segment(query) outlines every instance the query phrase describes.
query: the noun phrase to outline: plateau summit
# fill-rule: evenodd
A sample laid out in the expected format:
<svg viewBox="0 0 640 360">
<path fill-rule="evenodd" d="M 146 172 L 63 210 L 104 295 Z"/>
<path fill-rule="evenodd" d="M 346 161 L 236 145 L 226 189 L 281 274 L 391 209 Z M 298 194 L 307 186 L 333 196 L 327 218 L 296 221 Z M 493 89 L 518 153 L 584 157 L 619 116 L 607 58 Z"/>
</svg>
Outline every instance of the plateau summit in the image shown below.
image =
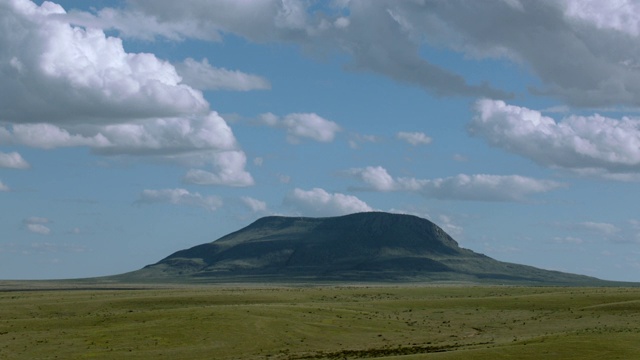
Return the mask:
<svg viewBox="0 0 640 360">
<path fill-rule="evenodd" d="M 411 215 L 376 212 L 364 212 L 344 216 L 320 218 L 270 216 L 259 219 L 242 229 L 214 241 L 176 252 L 161 260 L 140 270 L 116 276 L 129 281 L 198 282 L 314 282 L 318 281 L 375 282 L 453 282 L 525 284 L 564 284 L 587 285 L 605 282 L 591 277 L 539 269 L 534 267 L 503 262 L 461 247 L 453 238 L 431 221 Z"/>
</svg>

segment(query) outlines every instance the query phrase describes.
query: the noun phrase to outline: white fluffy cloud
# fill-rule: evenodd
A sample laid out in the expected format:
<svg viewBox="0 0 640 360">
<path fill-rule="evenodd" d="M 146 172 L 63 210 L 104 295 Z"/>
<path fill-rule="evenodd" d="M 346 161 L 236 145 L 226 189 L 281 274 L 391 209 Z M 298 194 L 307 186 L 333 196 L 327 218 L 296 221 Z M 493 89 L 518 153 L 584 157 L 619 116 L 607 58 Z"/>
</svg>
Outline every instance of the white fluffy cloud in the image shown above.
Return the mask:
<svg viewBox="0 0 640 360">
<path fill-rule="evenodd" d="M 521 201 L 531 194 L 548 192 L 563 185 L 553 181 L 535 179 L 517 175 L 499 175 L 477 174 L 472 175 L 460 174 L 452 177 L 432 179 L 419 179 L 407 177 L 393 178 L 384 167 L 377 167 L 355 168 L 346 171 L 346 174 L 355 177 L 367 184 L 366 190 L 389 192 L 390 191 L 400 191 L 417 192 L 429 197 L 442 199 L 488 201 Z"/>
<path fill-rule="evenodd" d="M 426 145 L 432 143 L 432 138 L 423 133 L 419 132 L 399 132 L 395 135 L 398 139 L 406 142 L 414 146 L 419 145 Z"/>
<path fill-rule="evenodd" d="M 0 192 L 5 192 L 10 191 L 10 188 L 1 181 L 0 182 Z"/>
<path fill-rule="evenodd" d="M 0 168 L 26 169 L 30 167 L 30 166 L 26 160 L 24 160 L 20 154 L 16 152 L 6 153 L 0 152 Z"/>
<path fill-rule="evenodd" d="M 223 205 L 223 201 L 219 198 L 215 196 L 204 196 L 198 193 L 192 193 L 185 189 L 179 188 L 174 189 L 150 190 L 144 190 L 140 195 L 136 203 L 144 204 L 163 203 L 167 203 L 175 205 L 182 205 L 200 207 L 211 211 L 215 211 Z"/>
<path fill-rule="evenodd" d="M 295 113 L 287 115 L 281 119 L 275 115 L 270 113 L 260 115 L 261 121 L 265 124 L 272 127 L 278 127 L 286 129 L 289 143 L 298 143 L 304 138 L 311 139 L 320 142 L 329 142 L 333 141 L 336 135 L 341 129 L 339 125 L 332 121 L 325 119 L 314 113 Z"/>
<path fill-rule="evenodd" d="M 200 23 L 179 21 L 175 22 L 160 19 L 154 16 L 150 16 L 140 11 L 125 11 L 121 9 L 105 8 L 92 13 L 77 11 L 71 11 L 64 18 L 75 24 L 87 27 L 96 27 L 107 30 L 117 29 L 122 37 L 133 38 L 148 41 L 152 41 L 158 36 L 177 41 L 183 40 L 187 38 L 191 38 L 210 41 L 221 41 L 222 38 L 215 26 Z"/>
<path fill-rule="evenodd" d="M 263 212 L 267 210 L 267 206 L 266 202 L 258 200 L 254 198 L 247 196 L 242 196 L 241 200 L 245 206 L 249 208 L 252 212 Z"/>
<path fill-rule="evenodd" d="M 146 53 L 126 53 L 120 39 L 106 36 L 100 29 L 73 26 L 64 20 L 65 10 L 57 4 L 46 2 L 39 6 L 28 0 L 2 1 L 0 8 L 0 46 L 3 50 L 0 54 L 0 106 L 3 110 L 1 121 L 24 123 L 44 122 L 53 123 L 75 123 L 93 121 L 120 122 L 124 119 L 175 116 L 207 112 L 209 105 L 199 91 L 181 83 L 181 78 L 171 64 Z"/>
<path fill-rule="evenodd" d="M 23 223 L 26 229 L 30 232 L 42 235 L 47 235 L 51 234 L 51 230 L 46 224 L 50 223 L 50 219 L 39 217 L 29 217 L 31 218 L 23 219 Z"/>
<path fill-rule="evenodd" d="M 176 64 L 176 68 L 184 83 L 200 90 L 227 90 L 238 91 L 261 90 L 271 89 L 271 86 L 268 80 L 259 76 L 245 73 L 211 66 L 206 58 L 199 62 L 191 58 L 187 58 L 184 62 Z"/>
<path fill-rule="evenodd" d="M 36 148 L 47 149 L 66 147 L 87 146 L 96 148 L 109 145 L 109 140 L 105 138 L 101 133 L 93 136 L 86 136 L 78 134 L 71 134 L 66 130 L 55 125 L 44 123 L 38 124 L 16 124 L 9 128 L 0 128 L 0 143 L 15 145 L 24 145 Z"/>
<path fill-rule="evenodd" d="M 517 175 L 506 175 L 508 176 L 496 175 L 478 174 L 470 175 L 460 174 L 453 177 L 441 178 L 430 180 L 424 185 L 423 190 L 429 195 L 437 198 L 463 200 L 492 201 L 523 201 L 529 194 L 544 193 L 555 189 L 563 185 L 556 182 L 547 180 L 540 180 Z"/>
<path fill-rule="evenodd" d="M 576 234 L 581 234 L 592 241 L 596 241 L 600 242 L 604 240 L 620 244 L 637 242 L 638 238 L 637 227 L 634 221 L 632 220 L 625 224 L 617 225 L 612 223 L 599 221 L 587 221 L 562 224 L 563 223 L 556 224 L 560 227 L 570 232 L 570 236 L 576 236 Z"/>
<path fill-rule="evenodd" d="M 256 42 L 276 41 L 297 43 L 314 53 L 325 54 L 336 49 L 350 56 L 352 60 L 347 69 L 358 71 L 372 71 L 406 83 L 417 85 L 436 95 L 459 95 L 496 98 L 504 98 L 510 95 L 489 85 L 488 80 L 473 85 L 446 65 L 440 66 L 420 49 L 426 44 L 459 52 L 471 58 L 496 58 L 513 62 L 527 68 L 541 80 L 543 86 L 533 92 L 559 97 L 574 106 L 640 105 L 639 31 L 637 13 L 639 5 L 632 0 L 610 1 L 565 0 L 561 1 L 496 1 L 485 3 L 464 0 L 434 1 L 353 0 L 329 2 L 326 9 L 302 0 L 246 2 L 228 0 L 212 2 L 189 0 L 178 2 L 166 0 L 130 0 L 128 10 L 101 17 L 104 26 L 150 39 L 149 30 L 167 38 L 187 37 L 219 39 L 223 33 L 234 33 Z M 135 23 L 150 24 L 146 33 L 141 26 L 134 32 Z"/>
<path fill-rule="evenodd" d="M 0 127 L 0 144 L 24 145 L 45 149 L 64 147 L 87 146 L 96 153 L 106 155 L 152 156 L 190 165 L 212 165 L 217 173 L 192 169 L 187 175 L 187 180 L 194 183 L 239 186 L 246 186 L 254 184 L 251 175 L 245 170 L 246 156 L 238 147 L 234 134 L 223 118 L 213 111 L 208 116 L 187 118 L 162 118 L 103 126 L 87 125 L 78 128 L 79 133 L 71 133 L 66 129 L 50 124 L 16 124 L 7 128 Z"/>
<path fill-rule="evenodd" d="M 27 224 L 25 225 L 27 229 L 27 230 L 33 233 L 39 234 L 42 235 L 49 235 L 51 232 L 50 228 L 42 224 Z"/>
<path fill-rule="evenodd" d="M 597 222 L 583 222 L 579 224 L 578 223 L 578 227 L 591 232 L 595 232 L 604 235 L 610 236 L 615 234 L 621 231 L 621 229 L 614 225 L 609 223 Z"/>
<path fill-rule="evenodd" d="M 36 148 L 49 149 L 64 147 L 87 146 L 99 153 L 112 154 L 145 155 L 158 155 L 201 150 L 232 150 L 238 145 L 231 129 L 224 120 L 217 113 L 213 112 L 207 116 L 184 118 L 158 118 L 104 126 L 86 125 L 78 128 L 76 133 L 56 125 L 44 123 L 38 124 L 16 124 L 7 129 L 0 128 L 4 132 L 0 139 L 0 143 L 16 145 L 25 145 Z"/>
<path fill-rule="evenodd" d="M 387 7 L 406 30 L 406 36 L 424 40 L 431 45 L 446 47 L 475 58 L 497 58 L 515 62 L 526 67 L 542 81 L 541 88 L 530 87 L 534 93 L 555 96 L 574 106 L 640 105 L 640 69 L 637 64 L 640 47 L 635 31 L 629 31 L 637 21 L 632 8 L 622 2 L 584 1 L 573 0 L 559 1 L 496 1 L 481 4 L 464 0 L 417 4 L 413 2 L 377 2 L 371 6 Z M 610 31 L 616 29 L 624 31 Z"/>
<path fill-rule="evenodd" d="M 368 143 L 376 143 L 381 141 L 382 140 L 378 137 L 373 135 L 370 135 L 352 134 L 351 137 L 348 142 L 350 147 L 353 149 L 357 149 L 359 148 L 361 144 Z"/>
<path fill-rule="evenodd" d="M 216 171 L 216 173 L 198 169 L 192 169 L 188 171 L 184 178 L 184 182 L 201 185 L 222 185 L 240 187 L 250 186 L 254 184 L 254 180 L 250 173 L 245 170 L 246 161 L 247 161 L 245 153 L 241 151 L 228 151 L 213 154 L 213 165 Z"/>
<path fill-rule="evenodd" d="M 101 144 L 97 146 L 99 152 L 132 154 L 157 153 L 179 153 L 200 150 L 231 150 L 237 147 L 236 140 L 231 129 L 224 120 L 217 113 L 213 112 L 206 117 L 153 119 L 145 121 L 126 124 L 110 125 L 103 127 L 99 133 L 109 140 L 109 144 Z"/>
<path fill-rule="evenodd" d="M 420 55 L 420 50 L 424 40 L 433 36 L 434 28 L 421 30 L 421 25 L 429 19 L 444 23 L 448 19 L 437 19 L 441 15 L 433 12 L 438 6 L 429 5 L 421 6 L 415 2 L 379 1 L 356 0 L 344 3 L 347 7 L 341 10 L 349 12 L 350 23 L 348 27 L 321 32 L 314 36 L 322 38 L 321 44 L 339 49 L 350 55 L 354 62 L 347 68 L 358 71 L 370 71 L 384 75 L 400 82 L 418 86 L 428 92 L 438 96 L 462 95 L 467 96 L 484 96 L 496 98 L 505 98 L 511 95 L 489 85 L 488 81 L 478 84 L 471 84 L 462 76 Z M 405 13 L 413 14 L 415 18 L 407 17 Z"/>
<path fill-rule="evenodd" d="M 357 1 L 328 3 L 329 11 L 315 11 L 309 8 L 310 4 L 300 0 L 269 0 L 257 2 L 242 2 L 227 0 L 212 2 L 194 0 L 178 2 L 135 0 L 128 2 L 129 11 L 104 10 L 96 15 L 84 14 L 85 18 L 99 17 L 93 23 L 104 28 L 120 30 L 123 35 L 149 39 L 157 35 L 173 39 L 185 37 L 220 39 L 222 32 L 234 33 L 257 42 L 276 41 L 295 42 L 318 53 L 338 49 L 350 55 L 354 61 L 348 69 L 377 72 L 401 81 L 419 86 L 430 92 L 440 95 L 459 95 L 506 97 L 506 93 L 485 84 L 476 85 L 467 83 L 462 77 L 419 56 L 422 34 L 415 35 L 411 32 L 416 26 L 402 17 L 402 11 L 429 13 L 428 9 L 421 9 L 412 4 L 389 1 Z M 150 24 L 146 29 L 136 24 Z"/>
<path fill-rule="evenodd" d="M 343 29 L 349 26 L 349 19 L 340 16 L 330 22 L 328 18 L 317 22 L 308 16 L 307 9 L 308 4 L 295 0 L 267 0 L 256 2 L 248 2 L 232 0 L 219 0 L 214 2 L 186 1 L 179 4 L 168 1 L 157 1 L 138 0 L 129 2 L 127 12 L 115 9 L 104 9 L 95 14 L 77 12 L 72 14 L 75 22 L 83 22 L 90 24 L 96 24 L 102 28 L 119 30 L 124 36 L 150 40 L 157 36 L 161 36 L 171 39 L 194 38 L 217 41 L 222 39 L 221 32 L 232 32 L 257 41 L 265 41 L 277 39 L 299 40 L 331 29 Z"/>
<path fill-rule="evenodd" d="M 386 169 L 380 166 L 373 167 L 373 165 L 365 168 L 357 168 L 351 169 L 346 172 L 347 174 L 358 178 L 369 186 L 374 190 L 379 191 L 394 191 L 400 189 L 400 181 L 396 180 L 388 173 Z"/>
<path fill-rule="evenodd" d="M 587 116 L 569 116 L 558 122 L 535 110 L 511 105 L 498 101 L 484 99 L 476 103 L 476 115 L 469 126 L 470 133 L 483 138 L 490 144 L 531 159 L 541 165 L 580 171 L 585 174 L 594 173 L 606 173 L 610 174 L 640 172 L 640 119 L 633 118 L 611 119 L 599 115 Z"/>
<path fill-rule="evenodd" d="M 319 188 L 314 188 L 309 191 L 296 188 L 285 197 L 284 202 L 287 205 L 292 207 L 302 214 L 310 216 L 334 216 L 347 214 L 351 213 L 373 211 L 373 210 L 368 204 L 354 196 L 337 193 L 329 193 L 323 189 Z"/>
<path fill-rule="evenodd" d="M 44 149 L 85 146 L 99 154 L 145 156 L 176 160 L 185 163 L 212 165 L 218 170 L 219 184 L 250 184 L 253 180 L 244 168 L 241 152 L 231 129 L 222 117 L 211 111 L 201 92 L 184 83 L 173 65 L 147 53 L 126 53 L 119 38 L 106 36 L 100 28 L 108 18 L 142 29 L 141 23 L 133 24 L 147 15 L 105 9 L 95 16 L 84 13 L 66 14 L 62 6 L 46 1 L 39 6 L 28 0 L 0 1 L 0 28 L 7 30 L 0 32 L 0 87 L 0 106 L 3 110 L 0 116 L 0 145 L 23 145 Z M 200 63 L 190 60 L 183 63 L 189 71 L 196 67 L 210 76 L 201 76 L 207 83 L 206 88 L 211 88 L 215 80 L 221 88 L 249 89 L 268 86 L 264 79 L 250 75 L 213 68 L 205 61 Z M 205 28 L 182 24 L 172 28 L 168 24 L 158 25 L 147 30 L 171 38 L 172 31 L 182 28 L 185 37 L 192 37 Z M 0 167 L 24 167 L 29 165 L 16 153 L 0 154 Z M 211 78 L 217 72 L 217 79 Z"/>
<path fill-rule="evenodd" d="M 443 215 L 438 216 L 438 222 L 439 226 L 445 230 L 448 234 L 454 237 L 459 237 L 463 235 L 464 231 L 463 227 L 455 223 L 453 219 L 449 216 Z"/>
<path fill-rule="evenodd" d="M 568 18 L 573 18 L 581 20 L 594 25 L 600 29 L 612 29 L 636 37 L 640 36 L 640 18 L 634 15 L 640 13 L 640 5 L 637 1 L 631 0 L 602 1 L 594 0 L 587 1 L 583 0 L 564 0 L 565 14 Z"/>
</svg>

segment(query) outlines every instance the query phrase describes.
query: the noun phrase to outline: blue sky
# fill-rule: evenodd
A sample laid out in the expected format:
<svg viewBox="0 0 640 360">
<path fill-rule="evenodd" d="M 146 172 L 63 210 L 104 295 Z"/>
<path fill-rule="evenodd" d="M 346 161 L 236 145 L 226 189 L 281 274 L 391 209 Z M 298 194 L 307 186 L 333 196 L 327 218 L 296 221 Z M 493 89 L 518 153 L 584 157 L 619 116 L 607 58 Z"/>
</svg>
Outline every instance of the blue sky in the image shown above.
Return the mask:
<svg viewBox="0 0 640 360">
<path fill-rule="evenodd" d="M 0 279 L 48 279 L 108 275 L 134 270 L 185 248 L 217 239 L 265 215 L 330 216 L 373 210 L 414 214 L 435 221 L 463 246 L 501 260 L 615 280 L 640 281 L 640 188 L 640 66 L 640 4 L 635 1 L 389 1 L 342 0 L 328 1 L 267 0 L 259 1 L 170 1 L 160 0 L 32 2 L 28 0 L 0 0 Z"/>
</svg>

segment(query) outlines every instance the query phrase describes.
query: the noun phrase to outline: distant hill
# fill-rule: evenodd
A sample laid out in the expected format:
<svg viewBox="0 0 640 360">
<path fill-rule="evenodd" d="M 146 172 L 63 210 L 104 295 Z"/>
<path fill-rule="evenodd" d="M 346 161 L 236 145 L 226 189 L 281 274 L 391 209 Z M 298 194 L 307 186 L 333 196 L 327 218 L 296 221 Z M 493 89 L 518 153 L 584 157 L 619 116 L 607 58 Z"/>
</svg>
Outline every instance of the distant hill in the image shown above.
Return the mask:
<svg viewBox="0 0 640 360">
<path fill-rule="evenodd" d="M 227 235 L 215 241 L 176 252 L 161 260 L 140 270 L 113 277 L 125 281 L 182 282 L 308 282 L 324 281 L 373 282 L 457 282 L 564 285 L 599 285 L 607 282 L 590 277 L 540 269 L 534 267 L 502 262 L 460 247 L 457 242 L 434 223 L 416 216 L 378 212 L 368 212 L 336 217 L 319 218 L 271 216 L 262 218 L 242 229 Z"/>
</svg>

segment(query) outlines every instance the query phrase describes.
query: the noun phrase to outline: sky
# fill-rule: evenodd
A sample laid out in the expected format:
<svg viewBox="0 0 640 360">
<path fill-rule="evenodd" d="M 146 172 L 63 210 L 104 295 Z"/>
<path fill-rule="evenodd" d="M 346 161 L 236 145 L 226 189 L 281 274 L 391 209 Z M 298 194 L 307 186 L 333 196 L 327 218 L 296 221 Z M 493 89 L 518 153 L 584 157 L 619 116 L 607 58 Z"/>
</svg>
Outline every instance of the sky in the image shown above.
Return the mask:
<svg viewBox="0 0 640 360">
<path fill-rule="evenodd" d="M 33 1 L 0 0 L 0 279 L 48 279 L 94 277 L 132 271 L 158 261 L 176 251 L 215 240 L 266 215 L 325 217 L 364 211 L 384 211 L 417 215 L 438 224 L 464 247 L 504 261 L 622 281 L 640 280 L 640 1 L 558 0 L 376 0 L 217 0 Z"/>
</svg>

